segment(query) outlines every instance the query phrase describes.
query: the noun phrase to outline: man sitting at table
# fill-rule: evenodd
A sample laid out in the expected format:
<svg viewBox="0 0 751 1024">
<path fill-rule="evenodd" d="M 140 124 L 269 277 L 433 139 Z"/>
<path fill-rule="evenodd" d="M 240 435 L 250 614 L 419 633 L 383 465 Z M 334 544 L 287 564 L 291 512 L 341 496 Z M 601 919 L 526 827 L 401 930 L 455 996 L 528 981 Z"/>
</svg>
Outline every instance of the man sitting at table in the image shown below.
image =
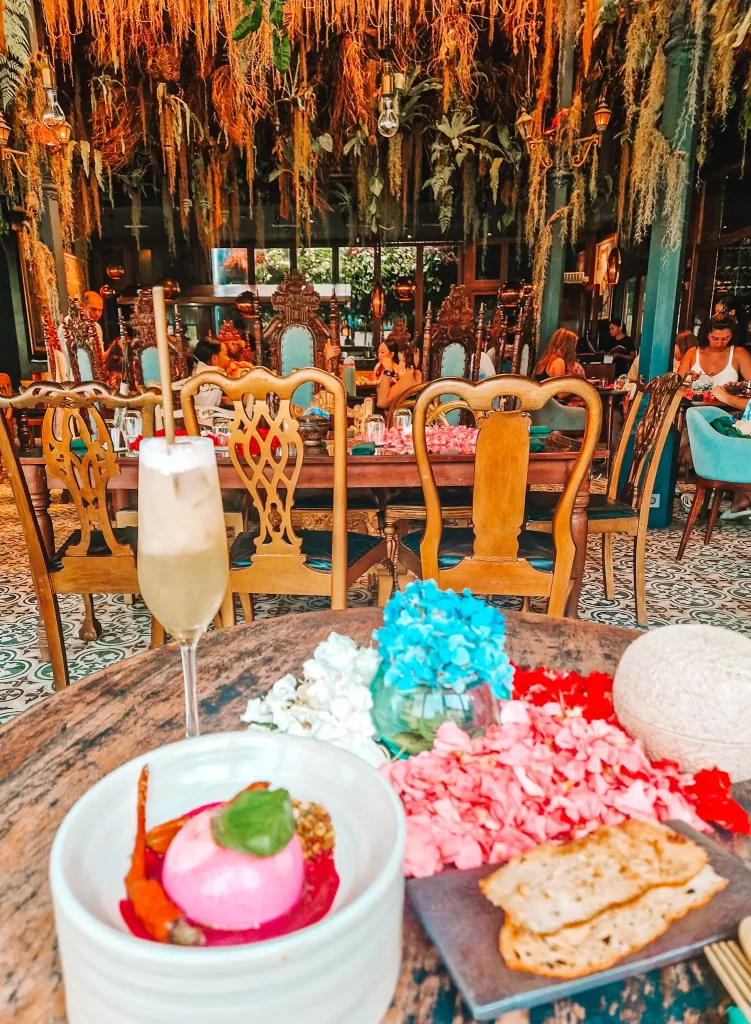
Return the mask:
<svg viewBox="0 0 751 1024">
<path fill-rule="evenodd" d="M 606 340 L 602 346 L 603 351 L 613 356 L 613 361 L 616 367 L 616 377 L 627 373 L 632 362 L 635 357 L 635 349 L 633 341 L 624 331 L 623 322 L 620 318 L 614 317 L 609 322 L 608 331 L 610 340 Z"/>
</svg>

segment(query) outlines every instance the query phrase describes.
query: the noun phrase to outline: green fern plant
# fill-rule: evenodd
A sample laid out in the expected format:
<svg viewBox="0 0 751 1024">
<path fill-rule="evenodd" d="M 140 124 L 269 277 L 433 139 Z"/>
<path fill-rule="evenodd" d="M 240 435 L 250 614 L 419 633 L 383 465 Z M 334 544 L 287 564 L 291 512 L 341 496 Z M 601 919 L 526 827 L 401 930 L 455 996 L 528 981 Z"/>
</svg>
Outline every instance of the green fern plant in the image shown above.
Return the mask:
<svg viewBox="0 0 751 1024">
<path fill-rule="evenodd" d="M 3 16 L 7 50 L 5 54 L 0 53 L 0 100 L 3 110 L 7 110 L 16 96 L 30 58 L 31 49 L 29 27 L 31 17 L 30 0 L 0 0 L 3 6 Z"/>
</svg>

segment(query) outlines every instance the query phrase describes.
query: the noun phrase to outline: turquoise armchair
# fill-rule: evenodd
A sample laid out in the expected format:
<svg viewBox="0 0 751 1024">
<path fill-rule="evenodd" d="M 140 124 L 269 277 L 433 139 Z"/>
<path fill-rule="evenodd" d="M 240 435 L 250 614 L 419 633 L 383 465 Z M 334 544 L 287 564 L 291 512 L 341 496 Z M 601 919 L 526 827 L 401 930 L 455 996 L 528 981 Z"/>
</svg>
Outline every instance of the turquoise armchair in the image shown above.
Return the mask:
<svg viewBox="0 0 751 1024">
<path fill-rule="evenodd" d="M 711 407 L 698 407 L 687 410 L 686 422 L 694 467 L 697 477 L 695 494 L 677 554 L 677 560 L 682 558 L 700 510 L 705 503 L 709 503 L 709 511 L 703 543 L 709 544 L 719 511 L 722 495 L 725 490 L 744 491 L 751 493 L 751 439 L 728 437 L 720 433 L 712 427 L 712 421 L 727 414 L 724 410 Z"/>
<path fill-rule="evenodd" d="M 533 425 L 550 427 L 553 431 L 584 431 L 586 426 L 587 412 L 585 408 L 567 406 L 552 398 L 539 409 L 531 411 L 530 414 Z"/>
</svg>

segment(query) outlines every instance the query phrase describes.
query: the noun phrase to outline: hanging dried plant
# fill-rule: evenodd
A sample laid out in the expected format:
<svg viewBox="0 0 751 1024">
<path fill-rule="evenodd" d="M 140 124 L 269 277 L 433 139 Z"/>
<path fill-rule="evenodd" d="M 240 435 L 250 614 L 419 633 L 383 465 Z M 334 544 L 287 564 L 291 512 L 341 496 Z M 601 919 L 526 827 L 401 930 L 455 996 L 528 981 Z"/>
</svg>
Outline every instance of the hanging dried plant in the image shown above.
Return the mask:
<svg viewBox="0 0 751 1024">
<path fill-rule="evenodd" d="M 402 187 L 403 169 L 402 164 L 403 136 L 401 132 L 396 132 L 398 133 L 388 140 L 387 165 L 389 189 L 390 194 L 396 201 L 400 200 L 402 193 Z"/>
</svg>

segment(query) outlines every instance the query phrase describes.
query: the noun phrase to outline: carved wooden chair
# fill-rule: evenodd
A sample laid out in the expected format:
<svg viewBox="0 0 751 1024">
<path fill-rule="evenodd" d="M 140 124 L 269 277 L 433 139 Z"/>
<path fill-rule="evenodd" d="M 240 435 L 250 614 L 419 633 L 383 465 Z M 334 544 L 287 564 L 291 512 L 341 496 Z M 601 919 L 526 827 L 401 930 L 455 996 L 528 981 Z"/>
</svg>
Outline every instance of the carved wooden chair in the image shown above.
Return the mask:
<svg viewBox="0 0 751 1024">
<path fill-rule="evenodd" d="M 507 354 L 507 350 L 509 339 L 509 327 L 507 311 L 503 305 L 499 303 L 487 330 L 487 350 L 492 353 L 492 359 L 496 374 L 502 373 Z"/>
<path fill-rule="evenodd" d="M 327 361 L 326 355 L 327 343 L 339 347 L 338 307 L 335 292 L 332 296 L 328 326 L 318 313 L 321 302 L 320 295 L 298 270 L 290 270 L 271 298 L 271 305 L 276 313 L 263 332 L 263 340 L 268 349 L 270 370 L 285 377 L 295 370 L 310 367 L 326 370 L 338 375 L 338 356 Z M 311 403 L 316 386 L 309 382 L 294 395 L 293 403 L 306 409 Z"/>
<path fill-rule="evenodd" d="M 63 332 L 65 337 L 73 380 L 77 384 L 89 381 L 105 382 L 104 354 L 95 324 L 85 314 L 77 299 L 71 299 L 67 316 L 62 321 Z"/>
<path fill-rule="evenodd" d="M 217 342 L 225 345 L 228 353 L 232 359 L 252 362 L 251 350 L 246 337 L 242 333 L 230 320 L 224 320 L 217 335 Z"/>
<path fill-rule="evenodd" d="M 676 374 L 670 373 L 640 385 L 631 404 L 615 457 L 610 468 L 608 486 L 605 494 L 591 494 L 587 510 L 589 533 L 602 535 L 602 553 L 605 597 L 614 600 L 613 538 L 616 533 L 633 538 L 634 560 L 634 588 L 637 623 L 642 626 L 647 626 L 645 575 L 645 559 L 648 522 L 654 483 L 667 437 L 677 415 L 687 382 Z M 529 495 L 526 514 L 528 530 L 550 532 L 552 528 L 552 514 L 558 495 L 554 492 L 534 492 Z M 639 414 L 646 400 L 646 408 L 636 430 L 629 473 L 622 487 L 619 483 L 631 437 Z"/>
<path fill-rule="evenodd" d="M 126 324 L 122 309 L 118 308 L 118 319 L 120 331 L 120 339 L 124 356 L 127 352 L 130 372 L 134 385 L 140 387 L 153 382 L 158 383 L 160 379 L 158 363 L 155 315 L 153 305 L 153 295 L 150 289 L 139 289 L 136 301 Z M 187 355 L 183 325 L 177 305 L 174 309 L 173 334 L 170 340 L 170 366 L 173 381 L 178 381 L 188 376 Z"/>
<path fill-rule="evenodd" d="M 202 373 L 187 381 L 181 390 L 181 404 L 188 433 L 199 432 L 193 399 L 202 384 L 219 385 L 235 407 L 229 443 L 229 456 L 249 494 L 258 517 L 258 533 L 245 532 L 234 541 L 230 555 L 230 590 L 221 612 L 224 625 L 234 624 L 234 594 L 239 594 L 247 622 L 253 619 L 252 594 L 257 593 L 329 595 L 333 609 L 345 609 L 348 587 L 369 568 L 387 557 L 385 539 L 347 531 L 347 440 L 346 391 L 341 380 L 317 368 L 304 368 L 284 378 L 258 367 L 239 378 L 232 380 L 214 371 Z M 334 394 L 333 529 L 327 530 L 297 529 L 293 523 L 297 486 L 306 451 L 290 406 L 296 390 L 307 383 Z"/>
<path fill-rule="evenodd" d="M 478 344 L 478 334 L 474 325 L 474 317 L 465 286 L 457 285 L 451 287 L 450 293 L 443 303 L 433 324 L 430 306 L 425 321 L 423 339 L 423 379 L 427 381 L 447 376 L 476 380 L 479 369 L 479 355 L 476 359 Z M 482 337 L 482 320 L 479 333 Z"/>
<path fill-rule="evenodd" d="M 49 379 L 58 382 L 63 382 L 69 378 L 69 365 L 61 344 L 57 328 L 47 306 L 41 308 L 40 318 L 47 354 Z"/>
<path fill-rule="evenodd" d="M 83 639 L 96 639 L 102 631 L 94 613 L 92 595 L 98 593 L 126 594 L 139 591 L 136 567 L 136 531 L 113 528 L 107 506 L 107 486 L 111 478 L 120 472 L 100 407 L 139 409 L 143 415 L 146 433 L 153 432 L 154 408 L 161 398 L 154 390 L 126 398 L 98 383 L 68 384 L 41 382 L 10 398 L 0 398 L 0 409 L 45 409 L 42 430 L 42 451 L 48 473 L 69 491 L 79 518 L 79 527 L 49 556 L 45 548 L 6 418 L 0 415 L 0 452 L 9 477 L 29 555 L 31 571 L 52 664 L 55 688 L 60 690 L 69 683 L 57 594 L 82 594 L 86 616 L 79 635 Z M 152 619 L 152 648 L 164 642 L 164 632 L 159 623 Z"/>
<path fill-rule="evenodd" d="M 525 292 L 522 299 L 519 317 L 517 324 L 513 330 L 514 339 L 511 354 L 511 373 L 532 377 L 534 372 L 537 334 L 536 308 L 531 292 Z"/>
<path fill-rule="evenodd" d="M 399 554 L 407 568 L 423 578 L 434 578 L 440 587 L 460 590 L 467 586 L 474 593 L 548 598 L 548 615 L 563 615 L 569 591 L 575 551 L 571 522 L 575 499 L 585 475 L 589 472 L 601 424 L 601 405 L 597 391 L 580 378 L 566 378 L 567 387 L 584 400 L 589 416 L 580 453 L 554 510 L 552 538 L 523 530 L 530 449 L 528 410 L 539 408 L 560 388 L 560 380 L 541 384 L 505 374 L 476 383 L 455 379 L 436 380 L 423 391 L 415 406 L 413 429 L 415 453 L 423 490 L 426 513 L 425 529 L 402 537 Z M 426 442 L 427 411 L 435 398 L 447 392 L 460 396 L 474 412 L 486 414 L 478 422 L 471 528 L 445 528 L 444 514 Z M 512 410 L 494 409 L 494 402 L 507 396 L 518 400 L 518 407 Z"/>
</svg>

